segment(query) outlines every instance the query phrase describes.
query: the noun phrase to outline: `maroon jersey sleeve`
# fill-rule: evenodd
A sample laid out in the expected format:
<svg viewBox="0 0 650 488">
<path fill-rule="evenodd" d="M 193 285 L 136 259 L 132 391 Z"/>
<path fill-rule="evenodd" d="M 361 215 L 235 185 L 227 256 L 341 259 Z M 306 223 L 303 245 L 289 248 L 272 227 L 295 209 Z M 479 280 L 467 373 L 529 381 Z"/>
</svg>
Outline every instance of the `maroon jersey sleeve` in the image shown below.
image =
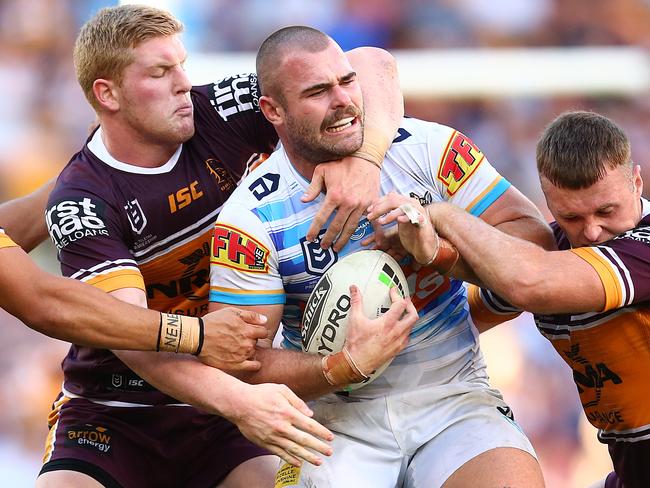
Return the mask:
<svg viewBox="0 0 650 488">
<path fill-rule="evenodd" d="M 634 228 L 601 245 L 574 249 L 572 251 L 585 260 L 597 271 L 605 288 L 606 294 L 606 310 L 628 306 L 636 303 L 647 302 L 650 298 L 650 216 L 647 216 Z"/>
<path fill-rule="evenodd" d="M 195 137 L 205 138 L 205 143 L 210 146 L 219 145 L 225 154 L 247 153 L 252 155 L 245 165 L 235 168 L 227 160 L 228 168 L 238 179 L 248 173 L 260 159 L 263 159 L 274 150 L 278 140 L 274 127 L 266 120 L 259 107 L 259 91 L 256 74 L 242 74 L 228 77 L 211 84 L 193 87 L 192 98 L 194 105 L 196 126 L 206 130 L 197 130 Z"/>
<path fill-rule="evenodd" d="M 58 251 L 62 274 L 98 287 L 107 292 L 130 287 L 145 289 L 142 276 L 128 248 L 127 241 L 117 209 L 107 202 L 108 183 L 74 160 L 63 172 L 49 198 L 46 213 L 46 222 L 50 236 Z M 68 182 L 69 174 L 75 174 L 74 185 Z M 79 183 L 83 183 L 85 189 L 81 189 Z"/>
</svg>

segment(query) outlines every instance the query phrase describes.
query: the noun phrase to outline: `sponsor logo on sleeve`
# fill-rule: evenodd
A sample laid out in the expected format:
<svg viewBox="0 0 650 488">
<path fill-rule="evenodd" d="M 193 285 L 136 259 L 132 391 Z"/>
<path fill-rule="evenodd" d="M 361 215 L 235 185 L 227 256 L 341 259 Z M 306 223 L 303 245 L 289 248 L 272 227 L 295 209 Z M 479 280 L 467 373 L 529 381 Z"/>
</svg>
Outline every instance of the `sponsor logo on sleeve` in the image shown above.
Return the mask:
<svg viewBox="0 0 650 488">
<path fill-rule="evenodd" d="M 256 75 L 247 73 L 223 79 L 214 84 L 214 94 L 210 101 L 223 120 L 227 121 L 230 116 L 247 111 L 259 111 L 259 95 Z"/>
<path fill-rule="evenodd" d="M 89 237 L 108 236 L 109 232 L 104 221 L 105 208 L 102 202 L 95 201 L 88 197 L 71 198 L 54 203 L 46 212 L 46 223 L 52 241 L 59 250 L 71 243 Z"/>
<path fill-rule="evenodd" d="M 304 236 L 300 241 L 307 273 L 312 275 L 319 276 L 325 273 L 338 259 L 338 254 L 334 252 L 333 248 L 322 249 L 320 243 L 322 238 L 327 229 L 323 229 L 314 241 L 308 241 Z"/>
<path fill-rule="evenodd" d="M 443 156 L 440 165 L 438 173 L 438 179 L 447 187 L 447 191 L 450 196 L 456 193 L 465 183 L 480 165 L 484 158 L 483 154 L 473 143 L 468 137 L 459 132 L 454 132 Z"/>
<path fill-rule="evenodd" d="M 269 266 L 268 265 L 269 249 L 258 240 L 245 232 L 234 227 L 223 224 L 216 224 L 213 237 L 211 263 L 250 273 L 268 273 Z"/>
</svg>

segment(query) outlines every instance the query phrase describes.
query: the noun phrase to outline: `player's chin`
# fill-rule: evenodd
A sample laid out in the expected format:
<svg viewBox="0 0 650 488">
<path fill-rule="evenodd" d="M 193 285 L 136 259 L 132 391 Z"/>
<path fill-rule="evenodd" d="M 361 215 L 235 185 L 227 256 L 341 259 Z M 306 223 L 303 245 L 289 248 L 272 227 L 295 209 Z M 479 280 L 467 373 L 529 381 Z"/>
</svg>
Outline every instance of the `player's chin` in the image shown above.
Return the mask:
<svg viewBox="0 0 650 488">
<path fill-rule="evenodd" d="M 362 131 L 357 133 L 338 134 L 334 136 L 328 134 L 325 139 L 329 139 L 329 145 L 332 150 L 332 152 L 341 157 L 349 155 L 357 151 L 361 147 L 363 140 Z"/>
<path fill-rule="evenodd" d="M 193 118 L 185 119 L 179 121 L 176 128 L 175 132 L 178 137 L 180 142 L 184 142 L 188 140 L 193 136 L 195 132 L 195 128 Z"/>
</svg>

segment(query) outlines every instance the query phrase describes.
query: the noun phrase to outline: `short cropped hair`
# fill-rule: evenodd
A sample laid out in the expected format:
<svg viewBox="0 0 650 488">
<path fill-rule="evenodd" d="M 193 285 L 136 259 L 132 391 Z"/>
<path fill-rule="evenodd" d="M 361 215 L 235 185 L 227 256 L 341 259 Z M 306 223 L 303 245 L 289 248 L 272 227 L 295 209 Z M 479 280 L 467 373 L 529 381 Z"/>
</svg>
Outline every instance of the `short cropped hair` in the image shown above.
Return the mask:
<svg viewBox="0 0 650 488">
<path fill-rule="evenodd" d="M 124 69 L 133 61 L 132 49 L 149 39 L 177 34 L 183 31 L 183 24 L 166 11 L 148 6 L 130 4 L 101 9 L 93 18 L 83 25 L 75 43 L 73 54 L 74 64 L 78 81 L 88 101 L 96 109 L 100 108 L 92 90 L 94 81 L 101 78 L 114 80 L 118 85 L 121 83 Z"/>
<path fill-rule="evenodd" d="M 632 167 L 630 142 L 622 129 L 608 118 L 592 112 L 582 111 L 573 111 L 564 113 L 555 119 L 544 131 L 537 145 L 536 158 L 539 175 L 547 179 L 556 187 L 570 189 L 583 189 L 591 186 L 603 178 L 608 170 L 625 165 Z"/>
<path fill-rule="evenodd" d="M 286 54 L 293 51 L 300 50 L 310 52 L 319 52 L 325 50 L 334 41 L 326 34 L 309 26 L 288 26 L 273 33 L 263 41 L 258 51 L 256 61 L 256 68 L 260 90 L 263 95 L 274 97 L 283 103 L 284 99 L 280 86 L 281 76 L 276 75 Z"/>
</svg>

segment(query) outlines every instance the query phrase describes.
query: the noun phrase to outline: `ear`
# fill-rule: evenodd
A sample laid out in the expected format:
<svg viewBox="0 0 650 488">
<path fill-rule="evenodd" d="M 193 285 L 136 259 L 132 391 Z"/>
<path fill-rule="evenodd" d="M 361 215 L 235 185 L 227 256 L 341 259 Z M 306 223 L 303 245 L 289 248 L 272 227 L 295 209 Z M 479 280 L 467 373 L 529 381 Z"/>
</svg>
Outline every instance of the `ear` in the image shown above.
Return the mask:
<svg viewBox="0 0 650 488">
<path fill-rule="evenodd" d="M 113 81 L 104 79 L 98 79 L 93 82 L 93 93 L 99 105 L 105 110 L 112 112 L 119 110 L 120 106 L 118 98 L 118 94 L 115 83 Z"/>
<path fill-rule="evenodd" d="M 269 96 L 262 96 L 259 100 L 260 108 L 262 112 L 269 122 L 270 122 L 275 126 L 283 123 L 285 114 L 283 107 L 275 100 Z"/>
<path fill-rule="evenodd" d="M 643 192 L 643 181 L 641 175 L 641 165 L 634 165 L 633 172 L 633 180 L 634 190 L 638 197 L 640 198 Z"/>
</svg>

